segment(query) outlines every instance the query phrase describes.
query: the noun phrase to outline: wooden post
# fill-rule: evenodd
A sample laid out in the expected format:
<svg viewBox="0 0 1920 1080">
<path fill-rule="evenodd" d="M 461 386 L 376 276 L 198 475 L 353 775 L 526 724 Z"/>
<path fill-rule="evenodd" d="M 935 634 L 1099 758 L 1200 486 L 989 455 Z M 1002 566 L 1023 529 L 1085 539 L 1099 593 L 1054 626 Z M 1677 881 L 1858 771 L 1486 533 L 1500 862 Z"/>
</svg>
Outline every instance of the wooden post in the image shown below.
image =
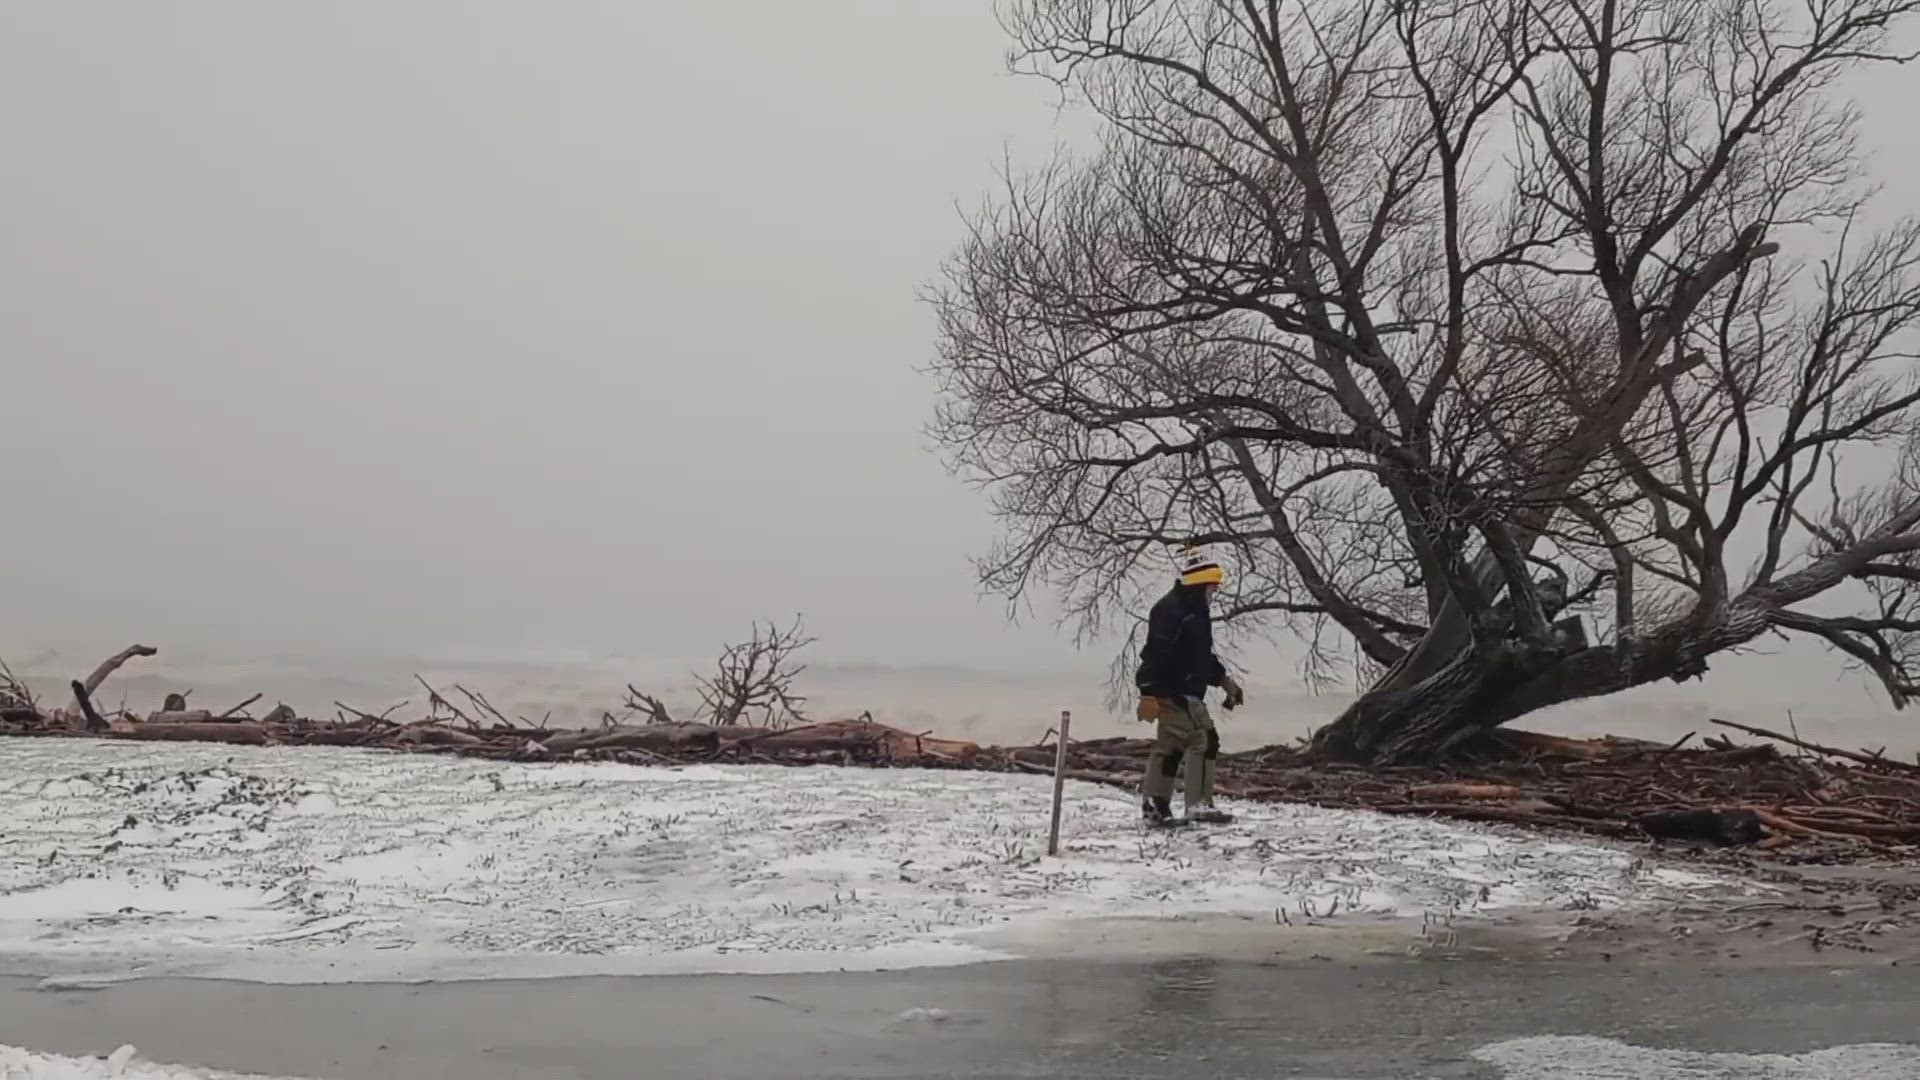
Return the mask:
<svg viewBox="0 0 1920 1080">
<path fill-rule="evenodd" d="M 1058 727 L 1051 820 L 1048 849 L 1049 856 L 1057 856 L 1059 852 L 1059 839 L 1065 775 L 1067 764 L 1067 749 L 1069 740 L 1070 710 L 1062 710 Z"/>
</svg>

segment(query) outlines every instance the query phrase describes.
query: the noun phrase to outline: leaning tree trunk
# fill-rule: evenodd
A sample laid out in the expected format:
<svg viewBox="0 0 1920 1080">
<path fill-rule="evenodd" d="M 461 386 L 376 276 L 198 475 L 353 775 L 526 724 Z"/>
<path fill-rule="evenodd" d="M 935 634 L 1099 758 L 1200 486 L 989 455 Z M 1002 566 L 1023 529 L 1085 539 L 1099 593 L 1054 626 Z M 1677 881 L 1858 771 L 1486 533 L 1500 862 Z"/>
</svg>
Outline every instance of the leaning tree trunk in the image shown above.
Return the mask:
<svg viewBox="0 0 1920 1080">
<path fill-rule="evenodd" d="M 1313 750 L 1335 760 L 1384 764 L 1434 761 L 1470 737 L 1517 715 L 1516 698 L 1543 695 L 1562 701 L 1556 681 L 1542 677 L 1561 659 L 1581 651 L 1586 642 L 1579 618 L 1563 619 L 1553 625 L 1551 640 L 1531 643 L 1512 636 L 1514 620 L 1508 601 L 1502 601 L 1493 618 L 1476 633 L 1471 622 L 1450 603 L 1423 640 L 1337 719 L 1314 734 Z M 1558 615 L 1565 602 L 1565 588 L 1542 585 L 1539 591 L 1546 617 Z M 1585 696 L 1580 687 L 1567 687 L 1571 696 Z"/>
<path fill-rule="evenodd" d="M 1386 765 L 1428 762 L 1444 756 L 1464 741 L 1516 715 L 1512 702 L 1522 694 L 1538 695 L 1538 681 L 1552 663 L 1550 657 L 1530 653 L 1512 642 L 1498 642 L 1491 646 L 1465 648 L 1434 673 L 1408 688 L 1379 688 L 1362 695 L 1334 721 L 1314 734 L 1313 750 L 1336 760 Z"/>
<path fill-rule="evenodd" d="M 1381 765 L 1425 764 L 1441 759 L 1478 736 L 1529 713 L 1561 703 L 1610 694 L 1663 679 L 1679 682 L 1704 675 L 1708 656 L 1757 638 L 1770 624 L 1769 605 L 1759 602 L 1736 605 L 1705 626 L 1683 618 L 1642 637 L 1605 646 L 1585 647 L 1564 635 L 1557 646 L 1538 646 L 1505 639 L 1464 648 L 1432 674 L 1409 686 L 1389 685 L 1369 690 L 1313 737 L 1312 750 L 1334 760 Z"/>
</svg>

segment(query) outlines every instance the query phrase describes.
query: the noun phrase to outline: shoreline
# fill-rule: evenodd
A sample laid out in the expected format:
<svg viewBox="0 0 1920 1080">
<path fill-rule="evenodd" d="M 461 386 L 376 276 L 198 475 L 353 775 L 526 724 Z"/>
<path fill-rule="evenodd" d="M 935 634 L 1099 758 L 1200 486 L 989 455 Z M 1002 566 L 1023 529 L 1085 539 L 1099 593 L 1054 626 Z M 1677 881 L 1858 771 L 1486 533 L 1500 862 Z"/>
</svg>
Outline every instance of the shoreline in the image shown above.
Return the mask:
<svg viewBox="0 0 1920 1080">
<path fill-rule="evenodd" d="M 1653 847 L 1372 815 L 1321 818 L 1294 804 L 1251 804 L 1240 827 L 1187 834 L 1154 856 L 1133 849 L 1132 800 L 1103 787 L 1076 784 L 1067 860 L 958 867 L 955 882 L 997 914 L 1024 910 L 1021 922 L 966 932 L 958 962 L 932 967 L 923 941 L 885 970 L 581 974 L 508 945 L 417 979 L 382 981 L 336 967 L 294 982 L 288 965 L 345 965 L 348 950 L 378 948 L 381 922 L 415 901 L 367 892 L 333 945 L 252 955 L 270 981 L 233 977 L 253 935 L 282 936 L 259 909 L 209 906 L 189 889 L 153 934 L 238 934 L 201 974 L 103 970 L 84 957 L 0 955 L 0 981 L 0 1047 L 99 1059 L 130 1043 L 143 1060 L 269 1076 L 345 1080 L 701 1075 L 718 1078 L 1004 1076 L 1043 1062 L 1067 1074 L 1186 1078 L 1197 1068 L 1185 1032 L 1206 1031 L 1207 1068 L 1225 1075 L 1270 1075 L 1276 1061 L 1341 1080 L 1394 1080 L 1411 1074 L 1492 1080 L 1483 1053 L 1638 1063 L 1627 1075 L 1655 1074 L 1679 1052 L 1739 1063 L 1826 1053 L 1861 1075 L 1920 1058 L 1909 1031 L 1920 985 L 1904 968 L 1920 967 L 1920 866 L 1759 865 L 1699 888 L 1662 891 L 1656 883 L 1698 879 L 1699 860 Z M 507 833 L 437 834 L 429 847 L 513 856 L 559 842 L 567 866 L 628 824 L 675 822 L 665 834 L 642 829 L 645 852 L 704 851 L 693 863 L 650 863 L 620 851 L 608 866 L 625 898 L 687 874 L 734 891 L 742 883 L 697 830 L 699 791 L 721 797 L 735 844 L 768 833 L 791 851 L 822 835 L 858 852 L 912 830 L 905 852 L 879 851 L 888 873 L 905 855 L 932 875 L 943 861 L 1042 829 L 1047 778 L 971 771 L 715 766 L 633 769 L 605 763 L 522 765 L 429 755 L 64 741 L 21 755 L 0 793 L 56 814 L 64 865 L 102 866 L 86 844 L 111 841 L 128 797 L 151 832 L 107 852 L 121 870 L 194 866 L 215 874 L 232 853 L 324 866 L 327 835 L 369 842 L 415 883 L 433 860 L 385 847 L 391 837 L 459 821 L 511 820 Z M 1103 859 L 1151 863 L 1155 891 L 1182 882 L 1224 841 L 1265 869 L 1259 889 L 1279 903 L 1293 874 L 1316 859 L 1350 879 L 1369 835 L 1404 898 L 1395 915 L 1182 909 L 1222 898 L 1206 887 L 1151 914 L 1104 915 L 1059 891 L 975 893 L 985 882 L 1091 870 Z M 1456 841 L 1438 858 L 1469 883 L 1486 872 L 1512 886 L 1543 867 L 1563 885 L 1484 912 L 1433 910 L 1419 889 L 1427 830 Z M 486 913 L 531 902 L 554 913 L 598 901 L 534 864 L 522 875 L 538 892 L 474 894 L 444 910 L 434 901 L 469 870 L 424 883 L 422 917 L 485 922 Z M 927 821 L 901 814 L 941 792 L 1005 798 L 995 825 L 940 855 L 926 851 Z M 829 848 L 816 852 L 833 873 L 803 882 L 814 901 L 842 894 L 854 869 Z M 607 923 L 541 927 L 544 934 L 607 931 L 668 912 L 648 903 Z M 823 912 L 816 930 L 851 948 L 868 939 L 853 910 L 847 923 Z M 768 794 L 798 789 L 813 801 L 767 814 Z M 119 932 L 82 920 L 76 931 L 104 950 Z M 19 944 L 71 932 L 49 925 L 8 935 Z M 1623 878 L 1617 897 L 1584 892 L 1610 875 Z M 1508 854 L 1476 864 L 1458 840 Z M 449 939 L 415 936 L 422 961 Z M 233 932 L 192 920 L 205 915 L 241 923 Z M 637 939 L 625 947 L 672 952 L 674 944 Z M 547 967 L 542 978 L 514 977 L 527 961 Z M 210 832 L 182 809 L 219 815 Z M 878 833 L 845 835 L 867 814 Z M 494 886 L 512 868 L 483 862 Z M 359 863 L 346 877 L 375 885 Z"/>
<path fill-rule="evenodd" d="M 0 864 L 8 867 L 0 908 L 5 960 L 80 982 L 128 974 L 247 974 L 284 981 L 895 966 L 981 959 L 984 953 L 1041 952 L 1062 918 L 1087 927 L 1109 918 L 1227 916 L 1214 923 L 1271 940 L 1295 927 L 1387 926 L 1401 945 L 1476 917 L 1545 910 L 1581 913 L 1749 895 L 1751 885 L 1631 845 L 1291 803 L 1229 803 L 1241 820 L 1221 828 L 1144 833 L 1133 797 L 1098 785 L 1070 784 L 1059 859 L 1046 856 L 1050 778 L 988 771 L 715 765 L 643 770 L 609 763 L 513 764 L 441 755 L 370 755 L 349 750 L 38 740 L 0 744 L 0 814 L 13 824 L 0 839 Z M 1038 927 L 1019 948 L 998 935 Z"/>
<path fill-rule="evenodd" d="M 41 972 L 54 985 L 83 986 L 158 975 L 236 977 L 283 983 L 888 970 L 1040 957 L 1110 959 L 1112 955 L 1218 953 L 1234 957 L 1364 952 L 1463 957 L 1462 947 L 1551 960 L 1606 955 L 1868 965 L 1919 958 L 1920 868 L 1912 864 L 1787 865 L 1730 853 L 1709 860 L 1663 847 L 1272 802 L 1229 804 L 1242 818 L 1227 828 L 1143 834 L 1131 797 L 1100 785 L 1071 784 L 1062 859 L 1043 857 L 1049 778 L 974 770 L 700 765 L 645 770 L 604 763 L 501 764 L 457 757 L 344 750 L 36 740 L 1 745 L 0 809 L 14 822 L 0 853 L 14 870 L 0 899 L 0 967 Z"/>
<path fill-rule="evenodd" d="M 883 977 L 1005 966 L 1056 965 L 1122 966 L 1146 962 L 1292 963 L 1327 962 L 1356 966 L 1414 963 L 1519 965 L 1637 965 L 1703 970 L 1920 968 L 1920 867 L 1909 872 L 1906 902 L 1879 907 L 1873 928 L 1863 936 L 1854 917 L 1865 908 L 1828 889 L 1783 886 L 1771 896 L 1726 897 L 1723 903 L 1677 903 L 1603 912 L 1529 911 L 1505 912 L 1427 923 L 1412 917 L 1357 917 L 1278 924 L 1267 913 L 1216 911 L 1195 914 L 1062 917 L 1004 930 L 985 930 L 946 957 L 877 951 L 849 956 L 843 967 L 826 962 L 826 956 L 772 956 L 766 963 L 715 967 L 693 959 L 680 966 L 638 956 L 630 968 L 596 958 L 503 954 L 432 959 L 436 974 L 285 977 L 286 960 L 265 960 L 255 969 L 210 957 L 199 974 L 191 963 L 152 971 L 101 972 L 94 964 L 11 950 L 0 952 L 0 984 L 41 993 L 85 994 L 137 983 L 198 983 L 291 989 L 338 987 L 412 988 L 510 983 L 528 985 L 599 980 L 679 981 Z"/>
<path fill-rule="evenodd" d="M 1920 759 L 1826 745 L 1748 724 L 1714 719 L 1669 743 L 1614 736 L 1572 738 L 1504 727 L 1484 730 L 1431 763 L 1384 765 L 1327 758 L 1305 740 L 1221 753 L 1216 791 L 1224 797 L 1518 826 L 1535 832 L 1671 842 L 1717 861 L 1729 852 L 1735 862 L 1858 863 L 1920 857 Z M 319 746 L 450 755 L 524 764 L 592 761 L 644 766 L 701 764 L 854 765 L 1044 774 L 1063 767 L 1067 778 L 1129 790 L 1138 786 L 1151 740 L 1132 735 L 1082 736 L 1058 754 L 1052 728 L 1034 745 L 984 743 L 893 727 L 864 713 L 857 719 L 756 727 L 737 720 L 721 725 L 674 722 L 660 701 L 632 688 L 621 718 L 607 711 L 596 730 L 511 718 L 485 696 L 453 681 L 442 689 L 416 672 L 412 679 L 426 694 L 425 711 L 396 718 L 405 700 L 377 714 L 335 700 L 333 718 L 306 716 L 282 703 L 258 718 L 249 710 L 266 699 L 262 691 L 220 711 L 189 705 L 186 693 L 168 692 L 161 711 L 143 714 L 124 705 L 107 713 L 97 701 L 101 685 L 131 660 L 156 657 L 158 649 L 137 643 L 102 661 L 84 681 L 72 680 L 69 705 L 44 704 L 14 673 L 0 665 L 0 737 L 277 746 Z M 1761 743 L 1735 744 L 1726 730 L 1761 739 Z"/>
<path fill-rule="evenodd" d="M 1869 863 L 1920 857 L 1920 765 L 1815 743 L 1749 725 L 1715 720 L 1712 724 L 1768 741 L 1741 744 L 1717 733 L 1693 744 L 1696 731 L 1669 745 L 1617 737 L 1577 739 L 1511 728 L 1497 728 L 1455 759 L 1432 765 L 1380 767 L 1323 760 L 1301 745 L 1273 745 L 1220 755 L 1217 788 L 1222 797 L 1516 826 L 1547 836 L 1581 834 L 1633 841 L 1660 840 L 1711 863 Z M 1058 753 L 1046 738 L 1032 746 L 985 745 L 896 728 L 865 718 L 776 728 L 670 723 L 557 731 L 482 720 L 456 709 L 409 723 L 363 713 L 329 722 L 295 717 L 130 716 L 11 710 L 0 717 L 0 738 L 124 743 L 208 743 L 263 747 L 319 747 L 445 755 L 530 765 L 594 761 L 641 767 L 728 764 L 859 766 L 1051 775 Z M 1127 790 L 1135 788 L 1151 743 L 1139 737 L 1072 739 L 1065 760 L 1067 778 Z"/>
</svg>

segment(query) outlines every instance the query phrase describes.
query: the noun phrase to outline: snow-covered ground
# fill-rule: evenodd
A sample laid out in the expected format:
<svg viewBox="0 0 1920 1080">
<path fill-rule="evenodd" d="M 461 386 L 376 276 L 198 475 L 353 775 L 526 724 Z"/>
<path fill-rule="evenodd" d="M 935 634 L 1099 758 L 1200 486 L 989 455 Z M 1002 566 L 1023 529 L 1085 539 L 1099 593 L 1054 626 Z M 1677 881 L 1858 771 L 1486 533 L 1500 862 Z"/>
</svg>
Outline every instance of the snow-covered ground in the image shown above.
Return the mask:
<svg viewBox="0 0 1920 1080">
<path fill-rule="evenodd" d="M 1586 1036 L 1538 1036 L 1507 1041 L 1476 1050 L 1473 1056 L 1496 1067 L 1502 1080 L 1861 1080 L 1920 1076 L 1920 1045 L 1862 1044 L 1833 1047 L 1801 1054 L 1758 1054 L 1698 1052 L 1645 1048 L 1605 1038 Z"/>
<path fill-rule="evenodd" d="M 21 1048 L 0 1045 L 0 1080 L 272 1080 L 264 1077 L 246 1076 L 224 1072 L 153 1064 L 138 1058 L 134 1046 L 123 1046 L 106 1057 L 76 1058 L 59 1055 L 37 1054 Z"/>
<path fill-rule="evenodd" d="M 859 969 L 988 959 L 979 931 L 1049 927 L 1058 919 L 1255 912 L 1270 920 L 1457 917 L 1504 909 L 1617 908 L 1723 888 L 1711 878 L 1646 864 L 1625 848 L 1559 841 L 1441 822 L 1285 805 L 1234 805 L 1241 821 L 1227 829 L 1143 834 L 1129 794 L 1079 783 L 1068 787 L 1062 859 L 1044 858 L 1050 779 L 964 772 L 701 766 L 659 770 L 585 763 L 524 766 L 433 756 L 52 740 L 4 740 L 0 758 L 0 968 L 80 979 L 186 972 L 292 982 L 552 974 Z"/>
</svg>

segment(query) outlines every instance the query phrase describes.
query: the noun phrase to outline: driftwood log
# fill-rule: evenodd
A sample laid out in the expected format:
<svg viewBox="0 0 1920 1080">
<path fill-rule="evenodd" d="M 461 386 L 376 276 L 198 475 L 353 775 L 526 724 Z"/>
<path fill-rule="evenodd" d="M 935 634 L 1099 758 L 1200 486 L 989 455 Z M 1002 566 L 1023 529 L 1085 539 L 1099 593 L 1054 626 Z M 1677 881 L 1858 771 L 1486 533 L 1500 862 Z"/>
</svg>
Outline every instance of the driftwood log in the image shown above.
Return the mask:
<svg viewBox="0 0 1920 1080">
<path fill-rule="evenodd" d="M 1521 797 L 1521 789 L 1512 784 L 1435 783 L 1412 786 L 1408 791 L 1408 798 L 1425 801 L 1480 800 L 1515 800 Z"/>
<path fill-rule="evenodd" d="M 260 724 L 248 722 L 173 722 L 155 723 L 125 722 L 116 725 L 107 734 L 111 738 L 153 741 L 209 742 L 248 745 L 266 745 L 274 741 L 267 729 Z"/>
<path fill-rule="evenodd" d="M 103 661 L 82 682 L 85 696 L 90 697 L 97 692 L 109 676 L 130 660 L 136 658 L 148 658 L 158 655 L 158 650 L 151 646 L 136 644 L 129 647 Z"/>
<path fill-rule="evenodd" d="M 203 709 L 184 710 L 164 710 L 148 715 L 147 724 L 191 724 L 212 723 L 217 719 L 211 711 Z"/>
<path fill-rule="evenodd" d="M 82 682 L 76 680 L 71 685 L 77 707 L 84 721 L 85 731 L 98 732 L 106 730 L 108 726 L 107 722 L 97 711 L 91 700 L 91 689 Z"/>
<path fill-rule="evenodd" d="M 1639 827 L 1649 835 L 1659 839 L 1708 843 L 1723 846 L 1730 846 L 1757 843 L 1765 838 L 1764 823 L 1759 814 L 1751 810 L 1681 810 L 1656 812 L 1642 815 L 1636 820 Z"/>
<path fill-rule="evenodd" d="M 549 752 L 555 754 L 572 754 L 579 751 L 630 749 L 657 753 L 710 752 L 718 749 L 721 737 L 718 729 L 703 724 L 669 723 L 599 731 L 561 732 L 540 737 L 539 733 L 528 732 L 529 740 L 538 742 Z"/>
</svg>

